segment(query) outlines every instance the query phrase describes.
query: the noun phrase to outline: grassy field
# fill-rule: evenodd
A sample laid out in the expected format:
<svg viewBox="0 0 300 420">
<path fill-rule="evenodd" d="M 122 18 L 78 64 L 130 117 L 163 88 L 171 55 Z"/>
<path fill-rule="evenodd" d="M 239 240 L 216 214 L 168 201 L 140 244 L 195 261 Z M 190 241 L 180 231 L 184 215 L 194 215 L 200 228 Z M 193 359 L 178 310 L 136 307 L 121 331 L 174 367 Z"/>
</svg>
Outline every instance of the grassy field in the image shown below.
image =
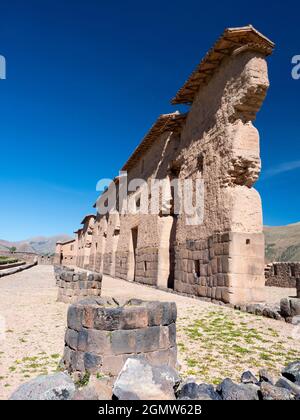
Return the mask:
<svg viewBox="0 0 300 420">
<path fill-rule="evenodd" d="M 293 334 L 293 330 L 283 322 L 277 321 L 271 323 L 265 318 L 241 312 L 216 307 L 215 309 L 205 312 L 195 308 L 187 317 L 179 318 L 177 325 L 179 358 L 181 362 L 181 371 L 184 377 L 195 376 L 208 383 L 218 384 L 223 379 L 227 377 L 238 381 L 242 373 L 248 369 L 256 372 L 261 368 L 266 367 L 278 374 L 285 365 L 300 358 L 300 340 Z"/>
<path fill-rule="evenodd" d="M 18 262 L 18 259 L 16 258 L 14 258 L 3 256 L 0 255 L 0 265 L 4 265 L 11 264 Z"/>
</svg>

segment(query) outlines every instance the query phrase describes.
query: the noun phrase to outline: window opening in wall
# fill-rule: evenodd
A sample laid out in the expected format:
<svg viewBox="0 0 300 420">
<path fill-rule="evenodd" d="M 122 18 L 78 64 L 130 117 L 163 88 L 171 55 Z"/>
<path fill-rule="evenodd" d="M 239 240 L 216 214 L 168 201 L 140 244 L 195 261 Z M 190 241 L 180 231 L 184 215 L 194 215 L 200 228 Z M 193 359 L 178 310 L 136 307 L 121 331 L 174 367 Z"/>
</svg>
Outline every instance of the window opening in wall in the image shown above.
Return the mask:
<svg viewBox="0 0 300 420">
<path fill-rule="evenodd" d="M 178 162 L 174 162 L 174 161 L 170 163 L 169 170 L 168 169 L 169 174 L 172 179 L 175 178 L 175 179 L 179 178 L 179 176 L 181 169 L 181 164 Z"/>
<path fill-rule="evenodd" d="M 195 272 L 198 278 L 199 276 L 200 278 L 200 267 L 201 263 L 200 265 L 200 260 L 195 260 L 194 262 L 195 268 Z"/>
<path fill-rule="evenodd" d="M 136 211 L 139 211 L 141 207 L 141 196 L 139 196 L 137 197 L 136 198 L 135 202 L 136 206 Z"/>
<path fill-rule="evenodd" d="M 146 272 L 148 267 L 147 266 L 147 261 L 144 261 L 144 272 Z"/>
<path fill-rule="evenodd" d="M 201 153 L 198 157 L 198 161 L 197 163 L 199 172 L 203 173 L 204 165 L 204 158 L 202 154 Z"/>
<path fill-rule="evenodd" d="M 274 265 L 274 275 L 277 276 L 278 274 L 278 272 L 277 265 Z"/>
<path fill-rule="evenodd" d="M 250 239 L 246 239 L 246 245 L 250 245 L 250 241 L 251 243 Z"/>
<path fill-rule="evenodd" d="M 290 276 L 292 277 L 296 277 L 295 268 L 296 267 L 292 265 L 291 267 L 290 265 Z"/>
</svg>

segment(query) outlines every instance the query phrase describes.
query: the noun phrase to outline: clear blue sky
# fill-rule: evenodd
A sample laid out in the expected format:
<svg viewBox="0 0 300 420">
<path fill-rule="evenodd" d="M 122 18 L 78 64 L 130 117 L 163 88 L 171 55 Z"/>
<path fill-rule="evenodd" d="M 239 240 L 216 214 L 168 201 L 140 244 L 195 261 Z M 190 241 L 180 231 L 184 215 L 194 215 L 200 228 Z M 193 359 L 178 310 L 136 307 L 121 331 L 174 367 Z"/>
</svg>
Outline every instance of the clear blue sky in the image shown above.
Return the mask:
<svg viewBox="0 0 300 420">
<path fill-rule="evenodd" d="M 0 6 L 0 53 L 7 58 L 7 80 L 0 82 L 1 159 L 0 174 L 1 201 L 0 212 L 0 238 L 16 240 L 38 235 L 52 235 L 58 233 L 71 233 L 78 227 L 82 217 L 92 210 L 91 206 L 97 197 L 95 185 L 100 178 L 113 177 L 153 123 L 159 114 L 173 111 L 170 100 L 225 27 L 240 26 L 251 23 L 276 43 L 276 51 L 269 61 L 271 89 L 255 124 L 260 131 L 263 168 L 262 178 L 256 185 L 263 198 L 265 224 L 275 225 L 299 222 L 300 190 L 299 186 L 300 164 L 299 120 L 300 82 L 291 78 L 291 57 L 300 53 L 299 20 L 300 6 L 295 2 L 256 1 L 246 2 L 184 0 L 161 1 L 44 0 L 2 0 Z"/>
</svg>

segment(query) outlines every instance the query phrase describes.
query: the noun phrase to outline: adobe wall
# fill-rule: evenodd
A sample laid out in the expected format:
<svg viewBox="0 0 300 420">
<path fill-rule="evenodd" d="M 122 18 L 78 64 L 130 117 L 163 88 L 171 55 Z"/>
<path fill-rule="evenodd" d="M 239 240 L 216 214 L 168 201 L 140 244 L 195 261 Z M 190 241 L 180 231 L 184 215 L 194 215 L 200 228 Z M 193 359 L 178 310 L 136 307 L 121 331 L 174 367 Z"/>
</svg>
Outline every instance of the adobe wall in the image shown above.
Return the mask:
<svg viewBox="0 0 300 420">
<path fill-rule="evenodd" d="M 135 214 L 119 215 L 120 225 L 120 231 L 116 255 L 116 277 L 132 280 L 142 283 L 156 286 L 162 273 L 159 274 L 159 254 L 164 251 L 162 241 L 162 234 L 164 230 L 164 224 L 168 220 L 168 216 L 163 216 L 148 214 L 139 213 Z M 151 179 L 162 180 L 169 176 L 168 175 L 170 164 L 176 157 L 177 153 L 177 147 L 179 140 L 179 133 L 165 132 L 156 139 L 154 143 L 142 157 L 140 161 L 128 171 L 128 183 L 134 179 L 139 178 L 146 180 L 150 191 Z M 134 252 L 132 240 L 132 230 L 137 228 L 137 240 L 136 255 L 134 256 Z M 140 190 L 138 193 L 131 193 L 128 198 L 133 203 L 140 194 Z M 166 246 L 169 253 L 170 242 L 170 237 Z M 167 287 L 167 279 L 162 286 Z M 173 217 L 169 217 L 173 222 Z"/>
<path fill-rule="evenodd" d="M 263 101 L 266 91 L 269 86 L 266 61 L 259 53 L 244 52 L 225 61 L 218 72 L 198 94 L 187 117 L 187 121 L 182 133 L 179 158 L 183 163 L 180 173 L 182 177 L 195 177 L 197 173 L 197 157 L 203 155 L 203 176 L 205 188 L 204 213 L 204 223 L 200 226 L 187 226 L 183 216 L 178 217 L 176 238 L 178 243 L 175 290 L 223 300 L 232 303 L 263 300 L 262 290 L 264 286 L 264 239 L 262 231 L 262 209 L 260 196 L 253 186 L 260 172 L 259 135 L 252 122 Z M 201 274 L 195 282 L 191 262 L 199 258 L 202 269 Z"/>
<path fill-rule="evenodd" d="M 262 232 L 262 213 L 260 196 L 252 186 L 258 178 L 260 170 L 259 136 L 251 121 L 260 107 L 268 87 L 267 65 L 260 53 L 244 52 L 223 63 L 219 71 L 196 97 L 181 133 L 165 132 L 158 138 L 135 166 L 128 171 L 128 181 L 134 178 L 144 178 L 150 182 L 150 178 L 163 179 L 169 176 L 170 162 L 179 169 L 179 179 L 203 177 L 205 188 L 204 221 L 201 225 L 189 226 L 184 213 L 175 218 L 171 216 L 157 216 L 140 214 L 119 216 L 120 230 L 117 240 L 115 235 L 116 215 L 109 216 L 103 273 L 162 287 L 168 287 L 168 275 L 164 274 L 170 265 L 168 260 L 165 267 L 162 260 L 167 260 L 170 246 L 175 253 L 174 289 L 180 292 L 217 299 L 232 303 L 263 300 L 261 293 L 264 286 L 264 238 Z M 135 226 L 139 229 L 135 259 L 135 273 L 130 269 L 133 251 L 132 246 L 132 230 Z M 112 271 L 114 246 L 117 241 L 115 267 Z M 196 265 L 201 267 L 196 273 Z"/>
<path fill-rule="evenodd" d="M 92 243 L 94 231 L 95 216 L 89 216 L 84 219 L 82 223 L 83 227 L 79 232 L 77 239 L 78 244 L 77 247 L 78 251 L 77 252 L 76 265 L 81 268 L 88 269 L 90 266 L 90 259 Z"/>
<path fill-rule="evenodd" d="M 38 258 L 38 264 L 41 265 L 53 265 L 56 261 L 56 257 L 54 256 L 40 255 L 36 258 Z"/>
<path fill-rule="evenodd" d="M 266 286 L 273 287 L 296 288 L 296 280 L 300 278 L 300 263 L 292 262 L 275 262 L 266 266 L 265 270 Z"/>
<path fill-rule="evenodd" d="M 56 245 L 56 247 L 54 259 L 54 264 L 60 265 L 59 264 L 67 266 L 72 266 L 76 265 L 77 259 L 77 239 L 74 239 L 76 240 L 65 242 L 66 243 L 58 242 Z"/>
<path fill-rule="evenodd" d="M 173 103 L 191 105 L 186 117 L 178 113 L 162 115 L 122 169 L 128 172 L 128 182 L 137 178 L 144 179 L 149 186 L 152 180 L 167 180 L 167 197 L 160 205 L 160 213 L 152 215 L 139 210 L 134 214 L 123 214 L 117 206 L 114 210 L 120 211 L 103 216 L 97 215 L 90 239 L 83 232 L 77 239 L 83 243 L 78 252 L 78 265 L 107 275 L 166 288 L 171 288 L 179 292 L 215 299 L 234 304 L 263 301 L 265 288 L 264 267 L 264 243 L 261 198 L 253 187 L 259 176 L 261 167 L 260 156 L 259 134 L 253 123 L 266 95 L 269 85 L 266 57 L 275 45 L 251 26 L 226 30 L 177 95 Z M 202 210 L 199 205 L 193 215 L 186 214 L 185 209 L 178 215 L 173 212 L 174 197 L 169 183 L 175 178 L 182 182 L 188 179 L 194 181 L 194 195 L 196 180 L 202 180 L 204 187 L 203 220 L 195 223 L 195 218 Z M 130 193 L 130 202 L 137 203 L 144 189 Z M 120 183 L 115 180 L 116 188 Z M 82 251 L 86 247 L 90 249 Z"/>
</svg>

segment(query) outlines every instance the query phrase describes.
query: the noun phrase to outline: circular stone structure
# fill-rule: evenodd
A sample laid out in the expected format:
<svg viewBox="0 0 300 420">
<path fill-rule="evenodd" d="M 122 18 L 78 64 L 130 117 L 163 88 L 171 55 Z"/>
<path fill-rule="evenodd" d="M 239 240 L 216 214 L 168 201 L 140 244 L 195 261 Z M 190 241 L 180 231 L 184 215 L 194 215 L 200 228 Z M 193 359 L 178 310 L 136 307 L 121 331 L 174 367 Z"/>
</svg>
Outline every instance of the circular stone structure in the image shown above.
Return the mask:
<svg viewBox="0 0 300 420">
<path fill-rule="evenodd" d="M 69 307 L 67 319 L 67 329 L 65 337 L 65 347 L 62 363 L 69 373 L 82 377 L 85 373 L 94 374 L 98 373 L 115 376 L 119 373 L 128 357 L 142 355 L 151 363 L 155 365 L 165 364 L 174 368 L 177 362 L 176 329 L 177 308 L 174 302 L 152 302 L 133 299 L 125 301 L 120 299 L 102 298 L 89 298 L 76 303 Z"/>
<path fill-rule="evenodd" d="M 56 284 L 58 287 L 58 294 L 57 301 L 65 303 L 74 303 L 86 297 L 92 296 L 96 297 L 101 295 L 102 281 L 102 275 L 97 273 L 77 272 L 73 269 L 65 268 L 59 268 L 55 267 Z"/>
</svg>

